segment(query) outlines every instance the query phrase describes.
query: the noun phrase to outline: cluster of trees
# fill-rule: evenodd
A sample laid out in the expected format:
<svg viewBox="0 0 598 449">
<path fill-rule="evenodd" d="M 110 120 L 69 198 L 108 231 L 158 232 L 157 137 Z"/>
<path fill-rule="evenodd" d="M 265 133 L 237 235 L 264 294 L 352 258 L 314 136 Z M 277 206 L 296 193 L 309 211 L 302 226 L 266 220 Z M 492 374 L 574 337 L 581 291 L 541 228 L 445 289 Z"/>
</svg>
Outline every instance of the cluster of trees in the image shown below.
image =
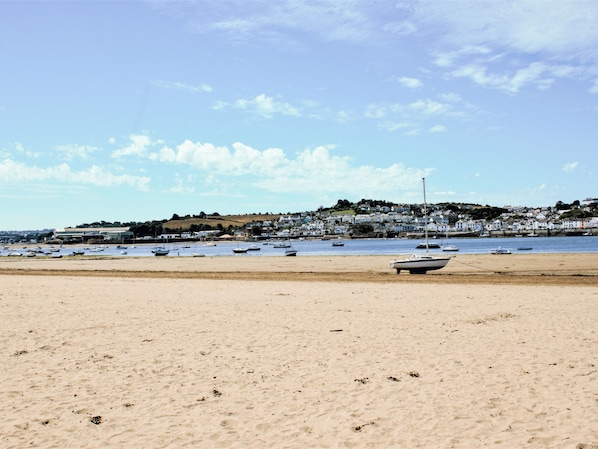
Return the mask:
<svg viewBox="0 0 598 449">
<path fill-rule="evenodd" d="M 218 217 L 221 215 L 217 212 L 214 212 L 210 215 L 206 214 L 203 210 L 197 215 L 189 215 L 189 214 L 182 217 L 175 213 L 170 220 L 173 221 L 190 219 L 194 218 L 203 219 Z"/>
<path fill-rule="evenodd" d="M 320 210 L 339 211 L 351 210 L 357 213 L 359 209 L 359 205 L 364 204 L 368 204 L 373 207 L 391 207 L 395 205 L 395 203 L 390 202 L 382 200 L 362 199 L 358 203 L 351 202 L 345 199 L 339 199 L 335 205 L 330 208 L 325 209 L 324 206 L 320 207 Z"/>
</svg>

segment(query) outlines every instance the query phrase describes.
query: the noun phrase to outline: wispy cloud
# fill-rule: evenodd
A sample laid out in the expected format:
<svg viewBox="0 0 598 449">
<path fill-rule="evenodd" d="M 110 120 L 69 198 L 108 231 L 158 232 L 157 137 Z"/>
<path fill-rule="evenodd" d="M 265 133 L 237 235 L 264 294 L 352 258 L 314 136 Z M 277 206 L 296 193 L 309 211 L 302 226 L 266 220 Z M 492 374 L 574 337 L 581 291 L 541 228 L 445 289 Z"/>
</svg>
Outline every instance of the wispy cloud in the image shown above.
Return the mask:
<svg viewBox="0 0 598 449">
<path fill-rule="evenodd" d="M 157 80 L 152 83 L 156 86 L 165 89 L 177 90 L 181 90 L 195 93 L 200 92 L 212 92 L 212 87 L 206 84 L 203 84 L 199 86 L 191 85 L 183 83 L 177 82 L 172 82 Z"/>
<path fill-rule="evenodd" d="M 441 2 L 423 0 L 371 3 L 358 0 L 321 0 L 317 2 L 302 0 L 274 2 L 263 0 L 230 0 L 225 2 L 156 2 L 154 6 L 167 13 L 186 17 L 188 31 L 195 33 L 216 33 L 233 44 L 257 45 L 268 44 L 298 48 L 305 45 L 298 36 L 309 36 L 317 42 L 342 42 L 354 45 L 389 45 L 397 49 L 409 44 L 404 37 L 417 34 L 425 38 L 427 51 L 439 67 L 450 68 L 452 76 L 469 79 L 481 86 L 513 93 L 528 85 L 543 89 L 550 87 L 557 79 L 572 76 L 588 77 L 595 72 L 598 61 L 598 26 L 598 6 L 592 1 L 554 1 L 522 0 L 515 3 L 473 1 Z M 399 80 L 404 86 L 413 89 L 421 86 L 421 80 L 404 77 Z M 179 83 L 158 82 L 163 88 L 205 89 Z M 508 72 L 492 64 L 501 61 L 510 67 Z M 552 60 L 552 64 L 542 65 L 539 60 Z M 570 71 L 577 68 L 576 76 Z"/>
<path fill-rule="evenodd" d="M 562 170 L 563 171 L 567 173 L 570 173 L 576 170 L 579 164 L 578 162 L 570 162 L 572 163 L 567 163 L 563 165 Z"/>
<path fill-rule="evenodd" d="M 166 13 L 181 15 L 181 8 L 186 8 L 184 13 L 187 18 L 187 31 L 198 34 L 217 33 L 231 43 L 239 45 L 253 45 L 269 43 L 288 46 L 301 46 L 297 33 L 309 35 L 326 42 L 338 41 L 362 43 L 380 35 L 379 23 L 365 3 L 358 0 L 351 0 L 340 2 L 333 0 L 322 0 L 317 2 L 302 0 L 275 2 L 264 0 L 231 0 L 224 2 L 189 2 L 184 5 L 162 2 L 156 5 Z M 403 35 L 413 31 L 413 26 L 409 22 L 393 20 L 383 22 L 385 33 Z M 385 5 L 383 1 L 378 5 L 374 14 L 378 14 L 382 11 L 393 12 L 393 4 Z"/>
<path fill-rule="evenodd" d="M 223 102 L 217 102 L 214 106 L 214 110 L 235 109 L 245 111 L 266 118 L 272 118 L 277 115 L 292 116 L 296 116 L 297 117 L 302 115 L 299 108 L 288 103 L 277 100 L 264 94 L 260 94 L 254 98 L 246 99 L 239 99 L 231 103 Z"/>
<path fill-rule="evenodd" d="M 467 118 L 471 115 L 470 110 L 475 110 L 475 107 L 464 102 L 456 95 L 447 94 L 444 98 L 450 101 L 445 101 L 441 102 L 430 99 L 420 99 L 409 103 L 373 104 L 368 105 L 364 113 L 364 117 L 381 121 L 379 127 L 390 132 L 400 130 L 404 130 L 406 134 L 412 136 L 421 133 L 421 128 L 427 127 L 426 123 L 432 120 L 437 121 L 439 117 L 444 117 L 448 119 L 462 119 Z M 447 130 L 446 125 L 429 125 L 429 132 L 433 133 Z"/>
<path fill-rule="evenodd" d="M 577 67 L 558 65 L 551 65 L 540 62 L 535 62 L 510 72 L 496 73 L 492 73 L 491 67 L 480 64 L 466 64 L 456 68 L 449 73 L 456 78 L 466 78 L 483 87 L 502 90 L 512 93 L 517 93 L 523 88 L 531 85 L 541 90 L 546 89 L 553 85 L 558 78 L 568 78 L 580 74 L 581 70 Z"/>
<path fill-rule="evenodd" d="M 435 125 L 435 126 L 430 127 L 428 131 L 431 133 L 438 133 L 447 131 L 447 130 L 446 126 L 442 125 Z"/>
<path fill-rule="evenodd" d="M 82 145 L 73 144 L 71 145 L 60 145 L 55 148 L 66 160 L 79 159 L 86 159 L 92 154 L 98 151 L 100 149 L 96 146 Z"/>
</svg>

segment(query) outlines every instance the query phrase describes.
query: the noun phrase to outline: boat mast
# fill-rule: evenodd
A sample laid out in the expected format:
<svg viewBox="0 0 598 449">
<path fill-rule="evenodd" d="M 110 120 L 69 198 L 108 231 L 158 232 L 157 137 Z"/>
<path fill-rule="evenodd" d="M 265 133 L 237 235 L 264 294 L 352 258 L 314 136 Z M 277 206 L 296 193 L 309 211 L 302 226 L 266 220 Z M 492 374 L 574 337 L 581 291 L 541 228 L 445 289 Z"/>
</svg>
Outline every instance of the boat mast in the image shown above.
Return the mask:
<svg viewBox="0 0 598 449">
<path fill-rule="evenodd" d="M 424 205 L 424 228 L 425 236 L 426 254 L 428 254 L 429 250 L 428 236 L 427 219 L 427 205 L 426 198 L 425 181 L 425 177 L 423 177 L 422 180 L 423 191 Z"/>
</svg>

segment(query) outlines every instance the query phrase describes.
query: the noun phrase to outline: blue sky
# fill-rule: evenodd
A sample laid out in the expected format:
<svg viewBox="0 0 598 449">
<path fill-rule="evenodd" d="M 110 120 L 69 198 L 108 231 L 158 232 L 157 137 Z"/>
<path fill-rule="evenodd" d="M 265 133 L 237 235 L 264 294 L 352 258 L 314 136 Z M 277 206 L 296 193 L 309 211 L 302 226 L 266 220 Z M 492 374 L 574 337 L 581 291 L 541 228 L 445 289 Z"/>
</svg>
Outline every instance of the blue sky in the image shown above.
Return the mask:
<svg viewBox="0 0 598 449">
<path fill-rule="evenodd" d="M 98 221 L 143 221 L 187 214 L 211 213 L 294 212 L 334 205 L 339 198 L 354 201 L 365 198 L 411 203 L 422 202 L 421 177 L 426 177 L 428 202 L 466 202 L 494 205 L 550 206 L 598 195 L 595 175 L 598 159 L 598 1 L 462 1 L 243 0 L 191 1 L 43 1 L 5 1 L 0 3 L 0 229 L 36 229 L 71 226 Z"/>
</svg>

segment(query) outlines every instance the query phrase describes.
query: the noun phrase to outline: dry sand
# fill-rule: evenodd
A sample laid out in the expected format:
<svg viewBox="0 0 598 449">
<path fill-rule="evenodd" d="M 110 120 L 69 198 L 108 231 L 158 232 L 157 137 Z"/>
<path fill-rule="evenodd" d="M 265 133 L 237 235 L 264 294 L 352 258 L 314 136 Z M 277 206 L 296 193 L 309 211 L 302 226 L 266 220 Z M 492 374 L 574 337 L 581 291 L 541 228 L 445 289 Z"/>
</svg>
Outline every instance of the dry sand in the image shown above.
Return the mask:
<svg viewBox="0 0 598 449">
<path fill-rule="evenodd" d="M 456 256 L 445 269 L 422 276 L 392 273 L 385 256 L 331 257 L 251 257 L 99 259 L 0 258 L 0 355 L 3 369 L 0 378 L 0 447 L 115 448 L 363 448 L 469 448 L 485 446 L 504 448 L 598 448 L 598 254 L 499 256 Z"/>
</svg>

